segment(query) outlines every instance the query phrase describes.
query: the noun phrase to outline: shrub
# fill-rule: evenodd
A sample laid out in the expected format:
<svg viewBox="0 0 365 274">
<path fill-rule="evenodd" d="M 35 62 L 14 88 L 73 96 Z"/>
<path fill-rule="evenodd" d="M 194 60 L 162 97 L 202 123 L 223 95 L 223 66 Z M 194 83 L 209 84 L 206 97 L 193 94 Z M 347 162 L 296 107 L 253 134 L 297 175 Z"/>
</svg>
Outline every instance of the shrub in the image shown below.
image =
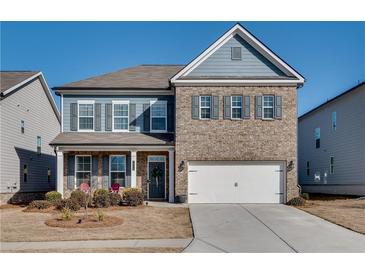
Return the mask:
<svg viewBox="0 0 365 274">
<path fill-rule="evenodd" d="M 110 193 L 110 203 L 113 207 L 114 206 L 120 205 L 122 198 L 120 194 L 118 193 Z"/>
<path fill-rule="evenodd" d="M 93 200 L 93 204 L 94 202 L 95 207 L 99 208 L 108 207 L 110 206 L 110 200 L 109 191 L 105 189 L 99 189 L 94 192 Z"/>
<path fill-rule="evenodd" d="M 76 190 L 72 192 L 70 198 L 71 199 L 78 203 L 80 206 L 81 207 L 85 207 L 85 206 L 90 204 L 90 199 L 89 195 L 88 195 L 84 192 L 80 190 Z"/>
<path fill-rule="evenodd" d="M 78 202 L 70 198 L 68 199 L 63 199 L 57 202 L 56 207 L 58 210 L 62 210 L 66 208 L 67 208 L 73 211 L 78 211 L 81 207 Z"/>
<path fill-rule="evenodd" d="M 302 193 L 301 196 L 303 198 L 306 200 L 309 200 L 310 198 L 309 193 Z"/>
<path fill-rule="evenodd" d="M 96 217 L 99 222 L 100 222 L 104 221 L 105 217 L 105 214 L 103 213 L 104 212 L 98 209 L 96 212 Z"/>
<path fill-rule="evenodd" d="M 136 188 L 125 188 L 123 192 L 123 200 L 130 206 L 135 206 L 140 205 L 143 203 L 144 197 L 142 191 Z"/>
<path fill-rule="evenodd" d="M 56 204 L 58 201 L 62 199 L 62 197 L 61 193 L 60 193 L 56 191 L 49 191 L 51 192 L 47 192 L 45 195 L 46 200 L 52 204 Z"/>
<path fill-rule="evenodd" d="M 288 200 L 287 205 L 298 206 L 304 206 L 306 202 L 306 200 L 301 197 L 296 197 L 292 198 L 289 202 Z"/>
<path fill-rule="evenodd" d="M 61 214 L 61 216 L 62 220 L 67 221 L 71 220 L 73 216 L 73 213 L 71 209 L 66 207 L 67 208 L 63 208 Z"/>
<path fill-rule="evenodd" d="M 46 209 L 52 206 L 53 205 L 49 202 L 45 200 L 35 200 L 31 202 L 28 206 L 29 209 L 35 209 L 33 208 L 40 209 Z"/>
</svg>

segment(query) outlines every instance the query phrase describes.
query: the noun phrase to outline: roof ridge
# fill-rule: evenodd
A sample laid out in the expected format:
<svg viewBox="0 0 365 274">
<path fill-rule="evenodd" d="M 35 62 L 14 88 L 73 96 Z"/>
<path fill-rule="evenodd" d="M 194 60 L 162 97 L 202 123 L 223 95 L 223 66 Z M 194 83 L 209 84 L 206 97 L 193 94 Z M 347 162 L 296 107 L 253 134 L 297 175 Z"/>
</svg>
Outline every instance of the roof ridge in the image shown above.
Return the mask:
<svg viewBox="0 0 365 274">
<path fill-rule="evenodd" d="M 140 66 L 186 66 L 183 64 L 139 64 L 141 65 L 137 65 Z"/>
</svg>

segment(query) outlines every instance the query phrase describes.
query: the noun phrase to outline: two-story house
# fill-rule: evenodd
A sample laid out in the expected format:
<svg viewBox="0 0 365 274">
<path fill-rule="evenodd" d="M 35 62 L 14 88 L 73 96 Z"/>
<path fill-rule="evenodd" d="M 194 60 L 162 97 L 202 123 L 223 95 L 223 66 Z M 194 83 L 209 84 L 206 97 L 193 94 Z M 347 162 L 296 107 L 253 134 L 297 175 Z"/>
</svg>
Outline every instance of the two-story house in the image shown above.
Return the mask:
<svg viewBox="0 0 365 274">
<path fill-rule="evenodd" d="M 26 202 L 33 199 L 40 198 L 49 190 L 54 190 L 56 186 L 56 157 L 54 148 L 48 144 L 60 133 L 60 116 L 54 100 L 42 73 L 35 71 L 0 71 L 0 129 L 0 203 L 15 202 Z"/>
<path fill-rule="evenodd" d="M 297 178 L 297 88 L 303 86 L 304 78 L 238 23 L 187 65 L 142 65 L 56 87 L 56 93 L 61 96 L 62 107 L 62 133 L 50 143 L 57 149 L 58 167 L 58 177 L 57 190 L 66 195 L 85 181 L 93 188 L 109 188 L 114 182 L 124 187 L 137 187 L 142 189 L 146 198 L 195 203 L 282 203 L 298 195 Z"/>
</svg>

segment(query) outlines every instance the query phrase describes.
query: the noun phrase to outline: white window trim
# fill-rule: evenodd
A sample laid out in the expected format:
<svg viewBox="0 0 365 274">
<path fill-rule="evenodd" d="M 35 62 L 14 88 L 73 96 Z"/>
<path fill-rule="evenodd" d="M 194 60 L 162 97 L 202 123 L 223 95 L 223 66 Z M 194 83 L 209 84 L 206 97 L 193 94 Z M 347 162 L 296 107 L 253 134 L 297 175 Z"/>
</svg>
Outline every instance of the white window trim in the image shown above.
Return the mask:
<svg viewBox="0 0 365 274">
<path fill-rule="evenodd" d="M 328 173 L 332 174 L 330 175 L 335 174 L 335 167 L 334 160 L 334 156 L 330 156 L 330 172 Z M 333 164 L 332 166 L 331 160 L 332 158 L 333 160 Z M 333 166 L 333 171 L 332 173 L 332 168 Z"/>
<path fill-rule="evenodd" d="M 275 96 L 273 95 L 263 95 L 262 98 L 262 120 L 274 120 L 275 118 Z M 264 98 L 267 97 L 272 97 L 273 99 L 273 105 L 272 107 L 264 106 Z M 273 111 L 273 117 L 271 118 L 265 118 L 264 115 L 264 110 L 266 109 L 272 109 Z"/>
<path fill-rule="evenodd" d="M 211 112 L 212 108 L 212 96 L 210 95 L 202 95 L 200 96 L 199 97 L 199 119 L 202 120 L 211 120 L 212 118 L 212 112 L 211 114 L 212 110 Z M 202 118 L 201 115 L 202 111 L 200 110 L 203 108 L 209 108 L 207 107 L 202 107 L 201 104 L 201 97 L 210 97 L 210 118 Z"/>
<path fill-rule="evenodd" d="M 92 156 L 90 155 L 75 155 L 75 161 L 74 166 L 75 164 L 74 171 L 74 179 L 75 177 L 74 184 L 74 189 L 77 189 L 77 176 L 76 176 L 78 172 L 86 172 L 84 171 L 77 171 L 77 157 L 89 157 L 90 159 L 90 186 L 91 188 L 92 178 Z"/>
<path fill-rule="evenodd" d="M 242 120 L 243 106 L 243 96 L 239 95 L 232 95 L 231 97 L 230 95 L 231 103 L 231 120 Z M 233 103 L 233 99 L 232 99 L 233 97 L 241 97 L 241 107 L 233 106 L 232 101 Z M 239 109 L 240 107 L 241 111 L 241 117 L 237 118 L 234 118 L 233 115 L 233 111 L 234 107 L 235 109 Z"/>
<path fill-rule="evenodd" d="M 94 132 L 95 130 L 95 101 L 93 100 L 78 100 L 77 103 L 77 128 L 79 132 Z M 86 104 L 92 104 L 93 106 L 93 129 L 80 129 L 79 126 L 80 122 L 79 124 L 80 117 L 79 112 L 79 107 L 80 103 L 81 105 Z M 90 116 L 80 116 L 83 117 L 92 117 Z"/>
<path fill-rule="evenodd" d="M 167 131 L 167 118 L 168 120 L 167 113 L 167 101 L 165 100 L 150 100 L 150 132 L 159 133 L 166 133 Z M 164 104 L 165 108 L 165 116 L 153 116 L 152 113 L 152 105 L 156 103 L 159 103 Z M 165 130 L 153 130 L 152 118 L 165 118 Z"/>
<path fill-rule="evenodd" d="M 129 121 L 130 101 L 128 100 L 124 100 L 120 101 L 120 100 L 118 101 L 112 101 L 112 132 L 129 132 Z M 127 116 L 128 122 L 127 121 L 128 128 L 126 129 L 115 129 L 114 126 L 114 117 L 115 119 L 114 110 L 114 105 L 119 105 L 117 104 L 128 105 L 128 112 Z M 125 116 L 116 116 L 118 119 L 118 117 L 125 118 Z"/>
<path fill-rule="evenodd" d="M 126 155 L 120 154 L 111 154 L 113 155 L 109 155 L 109 178 L 108 183 L 110 188 L 111 186 L 111 174 L 112 172 L 116 172 L 116 171 L 112 171 L 111 168 L 111 158 L 114 157 L 123 157 L 125 159 L 125 163 L 124 167 L 125 167 L 124 171 L 117 171 L 118 172 L 124 172 L 125 174 L 125 188 L 127 184 L 126 179 L 127 178 L 126 171 L 127 167 L 126 169 L 127 162 Z M 120 187 L 122 187 L 121 185 Z"/>
</svg>

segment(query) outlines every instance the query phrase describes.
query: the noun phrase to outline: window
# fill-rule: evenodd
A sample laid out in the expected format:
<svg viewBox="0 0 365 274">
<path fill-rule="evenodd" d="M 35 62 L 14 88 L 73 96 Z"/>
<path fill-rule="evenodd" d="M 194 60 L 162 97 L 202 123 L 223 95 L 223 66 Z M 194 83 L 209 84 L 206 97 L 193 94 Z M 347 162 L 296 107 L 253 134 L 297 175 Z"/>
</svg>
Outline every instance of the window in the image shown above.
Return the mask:
<svg viewBox="0 0 365 274">
<path fill-rule="evenodd" d="M 51 181 L 51 170 L 49 167 L 47 170 L 47 182 L 50 183 Z"/>
<path fill-rule="evenodd" d="M 37 154 L 41 154 L 42 140 L 41 136 L 37 136 Z"/>
<path fill-rule="evenodd" d="M 76 187 L 79 187 L 81 183 L 86 183 L 90 185 L 91 181 L 91 156 L 76 156 L 76 169 L 75 167 L 76 173 Z"/>
<path fill-rule="evenodd" d="M 28 178 L 28 166 L 25 164 L 23 167 L 23 182 L 26 183 Z"/>
<path fill-rule="evenodd" d="M 200 96 L 200 118 L 203 119 L 210 119 L 211 117 L 211 96 Z"/>
<path fill-rule="evenodd" d="M 242 116 L 242 96 L 231 96 L 231 118 L 234 119 L 240 119 Z"/>
<path fill-rule="evenodd" d="M 330 174 L 334 174 L 334 158 L 332 155 L 330 158 Z"/>
<path fill-rule="evenodd" d="M 113 130 L 116 131 L 128 131 L 129 129 L 129 102 L 127 101 L 120 101 L 116 102 L 113 102 Z"/>
<path fill-rule="evenodd" d="M 274 96 L 268 95 L 270 96 L 263 96 L 263 119 L 273 119 L 274 117 Z"/>
<path fill-rule="evenodd" d="M 309 176 L 310 176 L 310 163 L 308 160 L 306 163 L 306 175 Z"/>
<path fill-rule="evenodd" d="M 94 130 L 94 103 L 92 102 L 79 102 L 78 107 L 79 122 L 78 127 L 79 125 L 79 130 L 84 131 L 90 131 Z"/>
<path fill-rule="evenodd" d="M 25 130 L 25 124 L 24 120 L 21 120 L 21 133 L 24 134 Z"/>
<path fill-rule="evenodd" d="M 241 55 L 241 47 L 232 47 L 231 50 L 231 59 L 234 60 L 241 60 L 242 56 Z"/>
<path fill-rule="evenodd" d="M 331 116 L 332 120 L 331 118 L 332 126 L 332 131 L 335 132 L 337 127 L 337 119 L 336 115 L 337 116 L 336 112 L 332 112 L 332 118 Z"/>
<path fill-rule="evenodd" d="M 120 185 L 121 187 L 125 187 L 125 183 L 126 163 L 126 157 L 123 155 L 111 155 L 110 158 L 110 183 L 111 185 L 116 183 Z"/>
<path fill-rule="evenodd" d="M 165 101 L 151 101 L 151 131 L 156 132 L 166 132 L 167 130 L 167 102 Z"/>
<path fill-rule="evenodd" d="M 320 128 L 315 128 L 315 146 L 316 148 L 320 148 Z"/>
</svg>

